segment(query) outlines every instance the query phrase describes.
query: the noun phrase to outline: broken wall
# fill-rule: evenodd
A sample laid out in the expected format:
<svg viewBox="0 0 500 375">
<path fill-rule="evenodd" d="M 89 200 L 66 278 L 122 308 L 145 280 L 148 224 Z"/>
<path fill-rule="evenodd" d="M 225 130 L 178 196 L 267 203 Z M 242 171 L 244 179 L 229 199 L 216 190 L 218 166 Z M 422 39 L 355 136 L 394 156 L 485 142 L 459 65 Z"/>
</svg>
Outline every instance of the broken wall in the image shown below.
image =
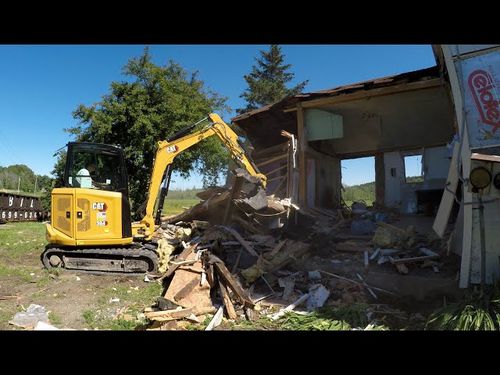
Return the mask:
<svg viewBox="0 0 500 375">
<path fill-rule="evenodd" d="M 424 200 L 439 200 L 445 185 L 451 158 L 449 149 L 445 146 L 423 148 L 422 159 L 424 173 L 423 182 L 406 183 L 404 157 L 415 154 L 415 152 L 405 151 L 397 151 L 384 153 L 384 169 L 385 193 L 384 198 L 386 207 L 399 208 L 402 213 L 414 213 L 426 211 L 431 214 L 428 210 L 419 206 L 419 202 Z"/>
</svg>

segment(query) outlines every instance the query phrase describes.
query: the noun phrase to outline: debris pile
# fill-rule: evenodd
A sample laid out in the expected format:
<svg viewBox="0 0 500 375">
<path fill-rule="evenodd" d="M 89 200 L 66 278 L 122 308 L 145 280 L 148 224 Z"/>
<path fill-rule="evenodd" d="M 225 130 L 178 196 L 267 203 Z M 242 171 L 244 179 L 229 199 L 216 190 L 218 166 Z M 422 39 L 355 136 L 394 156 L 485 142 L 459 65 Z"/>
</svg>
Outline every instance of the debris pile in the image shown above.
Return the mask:
<svg viewBox="0 0 500 375">
<path fill-rule="evenodd" d="M 146 281 L 163 281 L 164 291 L 155 304 L 143 312 L 150 322 L 149 329 L 165 330 L 186 328 L 189 324 L 203 324 L 206 330 L 216 329 L 224 322 L 237 322 L 241 320 L 255 320 L 265 316 L 273 321 L 281 319 L 289 312 L 308 314 L 325 306 L 338 307 L 379 301 L 381 294 L 394 297 L 395 293 L 368 283 L 365 278 L 371 267 L 394 267 L 399 273 L 406 274 L 416 265 L 433 268 L 434 272 L 439 272 L 438 254 L 427 241 L 410 226 L 406 230 L 387 223 L 395 216 L 390 212 L 375 211 L 363 204 L 354 204 L 351 210 L 342 209 L 299 208 L 288 200 L 268 196 L 252 177 L 240 169 L 231 189 L 211 188 L 198 194 L 203 202 L 174 217 L 164 218 L 156 239 L 160 261 L 159 275 L 146 275 Z M 319 258 L 318 268 L 303 267 L 309 258 Z M 326 256 L 331 267 L 338 265 L 339 271 L 331 272 L 324 267 Z"/>
</svg>

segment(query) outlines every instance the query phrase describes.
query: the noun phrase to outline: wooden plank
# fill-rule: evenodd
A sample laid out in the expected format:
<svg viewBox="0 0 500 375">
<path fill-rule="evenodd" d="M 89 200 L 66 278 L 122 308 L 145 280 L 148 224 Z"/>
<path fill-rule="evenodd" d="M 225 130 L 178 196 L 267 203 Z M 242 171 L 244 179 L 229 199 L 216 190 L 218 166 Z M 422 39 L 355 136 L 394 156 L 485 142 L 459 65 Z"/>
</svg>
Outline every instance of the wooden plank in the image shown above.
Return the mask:
<svg viewBox="0 0 500 375">
<path fill-rule="evenodd" d="M 225 285 L 219 280 L 219 285 L 224 305 L 226 309 L 226 312 L 230 320 L 231 319 L 236 320 L 237 316 L 233 305 L 230 299 L 228 291 Z"/>
<path fill-rule="evenodd" d="M 246 230 L 254 234 L 262 234 L 266 231 L 264 230 L 259 228 L 238 216 L 234 214 L 232 216 L 232 220 L 239 224 L 240 225 Z"/>
<path fill-rule="evenodd" d="M 280 144 L 279 144 L 263 149 L 257 150 L 252 153 L 252 160 L 257 161 L 264 158 L 268 155 L 279 154 L 285 153 L 287 148 L 287 144 L 288 143 L 284 142 Z"/>
<path fill-rule="evenodd" d="M 213 263 L 218 273 L 235 294 L 235 295 L 243 305 L 254 309 L 254 303 L 250 299 L 248 295 L 235 280 L 227 269 L 222 261 L 216 257 L 212 255 L 212 259 L 213 257 L 219 260 Z"/>
<path fill-rule="evenodd" d="M 454 147 L 454 148 L 444 192 L 442 196 L 438 211 L 433 224 L 433 229 L 438 236 L 442 238 L 446 229 L 455 198 L 455 194 L 458 184 L 459 179 L 458 172 L 458 166 L 457 166 L 459 155 L 459 145 L 457 142 Z"/>
<path fill-rule="evenodd" d="M 146 317 L 150 320 L 161 321 L 167 321 L 181 319 L 190 316 L 191 314 L 195 315 L 200 315 L 212 313 L 216 310 L 213 306 L 211 307 L 200 307 L 188 308 L 180 310 L 171 310 L 148 312 L 144 313 Z"/>
<path fill-rule="evenodd" d="M 258 257 L 259 255 L 253 248 L 238 232 L 233 229 L 229 227 L 224 226 L 220 226 L 220 228 L 221 228 L 228 232 L 235 237 L 238 242 L 240 242 L 244 249 L 248 251 L 251 255 Z"/>
<path fill-rule="evenodd" d="M 176 259 L 177 262 L 185 261 L 188 256 L 195 250 L 198 245 L 199 244 L 195 244 L 190 246 L 181 252 L 181 253 Z M 159 280 L 162 280 L 169 277 L 176 271 L 179 266 L 180 268 L 180 264 L 174 264 L 174 265 L 170 267 L 167 271 Z"/>
<path fill-rule="evenodd" d="M 267 159 L 261 162 L 256 164 L 257 166 L 257 167 L 261 168 L 263 166 L 274 162 L 277 161 L 284 159 L 287 157 L 287 154 L 282 154 L 284 155 L 281 155 Z"/>
<path fill-rule="evenodd" d="M 390 260 L 392 264 L 400 264 L 413 263 L 427 260 L 439 258 L 439 255 L 428 255 L 424 256 L 418 257 L 413 257 L 396 259 L 389 257 Z"/>
<path fill-rule="evenodd" d="M 359 285 L 364 285 L 364 284 L 361 283 L 343 276 L 332 273 L 326 271 L 320 270 L 318 270 L 319 272 L 336 278 L 353 283 Z M 372 286 L 368 284 L 366 284 L 366 286 L 368 286 L 372 289 L 387 293 L 387 294 L 396 295 L 395 293 L 388 291 L 384 289 Z"/>
<path fill-rule="evenodd" d="M 192 292 L 195 287 L 199 284 L 199 280 L 197 279 L 192 279 L 181 289 L 175 294 L 173 298 L 175 301 L 180 300 L 184 298 L 190 293 Z"/>
<path fill-rule="evenodd" d="M 272 170 L 267 172 L 263 172 L 266 176 L 270 176 L 268 175 L 275 173 L 284 169 L 288 167 L 288 166 L 289 165 L 285 164 L 281 166 Z"/>
<path fill-rule="evenodd" d="M 306 159 L 305 155 L 307 144 L 305 132 L 304 116 L 303 109 L 300 102 L 297 105 L 297 118 L 298 140 L 299 145 L 298 149 L 299 159 L 299 205 L 305 207 L 307 204 L 307 190 Z"/>
</svg>

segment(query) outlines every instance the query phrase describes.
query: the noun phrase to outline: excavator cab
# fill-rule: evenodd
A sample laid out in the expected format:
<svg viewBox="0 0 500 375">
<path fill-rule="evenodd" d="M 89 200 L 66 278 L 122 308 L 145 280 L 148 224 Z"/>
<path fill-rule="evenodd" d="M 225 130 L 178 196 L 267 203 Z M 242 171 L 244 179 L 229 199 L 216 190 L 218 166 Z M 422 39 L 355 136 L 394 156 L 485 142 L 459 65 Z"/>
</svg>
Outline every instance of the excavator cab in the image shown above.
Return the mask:
<svg viewBox="0 0 500 375">
<path fill-rule="evenodd" d="M 86 188 L 90 188 L 102 190 L 119 192 L 128 195 L 128 181 L 123 153 L 122 149 L 116 146 L 104 144 L 81 142 L 72 142 L 68 144 L 68 149 L 64 180 L 64 187 Z"/>
<path fill-rule="evenodd" d="M 63 187 L 52 189 L 52 215 L 51 222 L 47 227 L 47 238 L 49 243 L 65 246 L 85 246 L 97 244 L 104 245 L 124 245 L 132 242 L 132 235 L 130 211 L 130 206 L 128 198 L 128 180 L 122 148 L 106 144 L 70 142 L 68 147 Z"/>
</svg>

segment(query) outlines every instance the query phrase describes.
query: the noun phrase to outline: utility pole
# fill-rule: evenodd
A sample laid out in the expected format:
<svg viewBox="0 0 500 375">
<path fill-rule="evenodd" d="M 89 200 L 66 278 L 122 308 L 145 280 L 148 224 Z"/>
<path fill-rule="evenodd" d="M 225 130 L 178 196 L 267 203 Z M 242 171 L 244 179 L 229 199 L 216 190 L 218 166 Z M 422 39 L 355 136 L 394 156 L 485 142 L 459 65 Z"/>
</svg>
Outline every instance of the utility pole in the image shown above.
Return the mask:
<svg viewBox="0 0 500 375">
<path fill-rule="evenodd" d="M 37 179 L 38 175 L 35 175 L 35 182 L 34 193 L 36 193 L 37 183 Z"/>
<path fill-rule="evenodd" d="M 18 178 L 18 187 L 17 191 L 19 194 L 20 188 L 20 175 Z"/>
</svg>

